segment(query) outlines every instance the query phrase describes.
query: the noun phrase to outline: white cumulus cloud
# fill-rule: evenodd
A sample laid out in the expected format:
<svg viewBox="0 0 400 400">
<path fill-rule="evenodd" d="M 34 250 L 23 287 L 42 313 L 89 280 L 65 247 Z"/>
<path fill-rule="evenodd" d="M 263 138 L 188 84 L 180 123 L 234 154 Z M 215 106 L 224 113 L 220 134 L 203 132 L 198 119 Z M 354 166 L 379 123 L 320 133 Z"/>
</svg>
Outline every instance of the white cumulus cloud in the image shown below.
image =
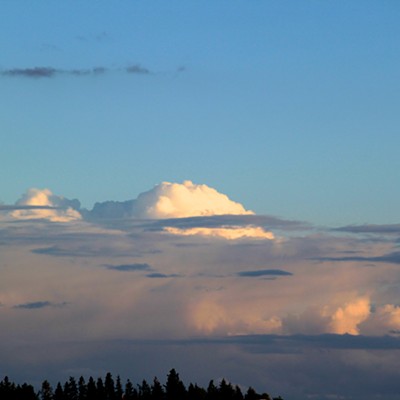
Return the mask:
<svg viewBox="0 0 400 400">
<path fill-rule="evenodd" d="M 185 181 L 181 184 L 177 183 L 163 182 L 152 189 L 139 195 L 133 206 L 133 214 L 139 218 L 150 218 L 154 219 L 169 218 L 179 218 L 199 216 L 206 216 L 230 214 L 233 215 L 254 214 L 253 212 L 245 209 L 241 204 L 229 199 L 229 197 L 206 185 L 195 184 L 190 181 Z"/>
<path fill-rule="evenodd" d="M 81 219 L 81 215 L 76 209 L 80 207 L 79 201 L 75 200 L 69 200 L 61 196 L 54 195 L 49 189 L 43 189 L 31 188 L 16 202 L 16 206 L 22 209 L 16 209 L 9 214 L 14 218 L 21 219 L 45 219 L 54 222 L 66 222 Z M 25 205 L 27 208 L 23 208 Z"/>
<path fill-rule="evenodd" d="M 127 218 L 150 219 L 171 219 L 195 217 L 205 217 L 221 215 L 254 215 L 253 211 L 248 210 L 241 204 L 232 200 L 226 195 L 204 184 L 196 184 L 188 180 L 181 183 L 162 182 L 150 190 L 142 193 L 136 199 L 123 202 L 108 201 L 103 203 L 97 203 L 88 216 L 93 219 L 102 218 Z M 184 228 L 172 226 L 165 227 L 164 231 L 170 234 L 185 236 L 195 235 L 199 236 L 218 237 L 231 240 L 243 238 L 264 239 L 274 239 L 274 235 L 261 227 L 251 225 L 239 226 L 225 225 L 218 227 L 190 227 Z"/>
</svg>

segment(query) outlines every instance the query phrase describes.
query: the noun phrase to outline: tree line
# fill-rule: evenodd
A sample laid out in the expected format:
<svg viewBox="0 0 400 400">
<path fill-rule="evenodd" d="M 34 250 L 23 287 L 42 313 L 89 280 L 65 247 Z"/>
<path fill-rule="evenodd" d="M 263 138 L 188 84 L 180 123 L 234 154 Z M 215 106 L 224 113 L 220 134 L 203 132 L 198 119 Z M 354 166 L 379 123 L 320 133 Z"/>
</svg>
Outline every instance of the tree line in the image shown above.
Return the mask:
<svg viewBox="0 0 400 400">
<path fill-rule="evenodd" d="M 211 380 L 206 389 L 195 384 L 191 383 L 186 387 L 175 370 L 171 369 L 167 377 L 166 383 L 162 385 L 156 377 L 150 384 L 145 379 L 139 384 L 134 385 L 129 379 L 123 383 L 118 375 L 114 381 L 111 373 L 107 373 L 104 379 L 100 377 L 96 379 L 91 377 L 86 381 L 82 376 L 77 380 L 72 376 L 63 384 L 59 381 L 54 389 L 46 379 L 42 384 L 40 390 L 36 391 L 32 385 L 25 383 L 21 385 L 11 382 L 7 376 L 0 382 L 0 400 L 7 400 L 283 400 L 280 396 L 275 398 L 266 393 L 259 394 L 250 386 L 244 394 L 238 385 L 234 386 L 224 379 L 218 384 Z"/>
</svg>

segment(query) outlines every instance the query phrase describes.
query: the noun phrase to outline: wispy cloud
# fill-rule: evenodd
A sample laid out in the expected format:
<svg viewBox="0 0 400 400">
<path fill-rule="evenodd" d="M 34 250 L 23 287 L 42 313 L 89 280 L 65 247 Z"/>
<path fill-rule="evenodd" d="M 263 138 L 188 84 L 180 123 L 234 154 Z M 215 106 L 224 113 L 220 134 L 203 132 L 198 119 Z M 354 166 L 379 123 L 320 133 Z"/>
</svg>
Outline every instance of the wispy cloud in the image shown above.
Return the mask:
<svg viewBox="0 0 400 400">
<path fill-rule="evenodd" d="M 132 65 L 126 68 L 126 72 L 136 74 L 149 74 L 151 73 L 150 70 L 138 64 L 134 65 Z"/>
<path fill-rule="evenodd" d="M 55 303 L 48 301 L 37 301 L 35 302 L 31 302 L 19 304 L 14 306 L 14 308 L 19 309 L 25 309 L 32 310 L 45 308 L 50 307 L 63 307 L 67 305 L 67 303 L 66 302 L 62 303 Z"/>
<path fill-rule="evenodd" d="M 41 66 L 21 68 L 12 68 L 0 70 L 0 74 L 5 77 L 18 77 L 35 79 L 46 78 L 52 78 L 63 75 L 79 77 L 84 76 L 98 76 L 106 74 L 108 72 L 124 72 L 130 74 L 148 75 L 152 73 L 149 69 L 138 64 L 134 64 L 125 68 L 110 68 L 103 66 L 98 66 L 91 68 L 87 68 L 65 69 L 45 66 Z"/>
<path fill-rule="evenodd" d="M 135 263 L 133 264 L 110 265 L 105 265 L 106 268 L 110 270 L 121 271 L 127 272 L 132 271 L 147 271 L 152 270 L 152 268 L 149 264 L 145 263 Z"/>
<path fill-rule="evenodd" d="M 2 70 L 2 74 L 5 75 L 18 77 L 37 78 L 50 78 L 56 75 L 55 74 L 61 72 L 55 68 L 49 67 L 34 67 L 32 68 L 17 68 L 5 70 Z"/>
<path fill-rule="evenodd" d="M 379 256 L 363 257 L 365 256 L 356 256 L 334 257 L 322 257 L 314 258 L 320 261 L 346 262 L 352 261 L 359 262 L 380 262 L 387 263 L 400 264 L 400 251 L 395 251 L 397 252 L 393 252 Z"/>
<path fill-rule="evenodd" d="M 152 273 L 148 274 L 147 273 L 146 277 L 151 278 L 168 278 L 181 277 L 181 275 L 177 274 L 165 274 L 157 272 Z"/>
<path fill-rule="evenodd" d="M 239 272 L 237 275 L 241 277 L 254 277 L 273 276 L 289 276 L 294 275 L 290 272 L 278 269 L 263 269 L 263 270 L 243 271 Z"/>
<path fill-rule="evenodd" d="M 400 234 L 400 224 L 366 224 L 364 225 L 352 225 L 336 228 L 332 230 L 334 231 L 345 232 L 358 234 L 362 233 L 371 234 L 392 234 L 396 235 Z"/>
</svg>

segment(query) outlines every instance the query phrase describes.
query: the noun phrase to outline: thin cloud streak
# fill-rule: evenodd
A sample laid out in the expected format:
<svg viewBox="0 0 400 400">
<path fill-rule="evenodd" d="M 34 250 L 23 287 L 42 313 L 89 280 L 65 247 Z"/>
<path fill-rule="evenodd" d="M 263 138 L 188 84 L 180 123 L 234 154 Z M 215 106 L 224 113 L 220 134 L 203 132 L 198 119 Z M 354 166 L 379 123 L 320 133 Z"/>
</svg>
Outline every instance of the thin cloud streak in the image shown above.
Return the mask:
<svg viewBox="0 0 400 400">
<path fill-rule="evenodd" d="M 152 270 L 152 268 L 149 264 L 145 263 L 135 263 L 137 264 L 132 264 L 112 265 L 105 265 L 106 268 L 110 270 L 120 271 L 124 272 L 141 271 L 147 271 Z"/>
<path fill-rule="evenodd" d="M 118 68 L 108 68 L 103 66 L 99 66 L 87 69 L 64 69 L 40 66 L 29 68 L 13 68 L 0 70 L 0 74 L 5 77 L 13 77 L 18 78 L 18 77 L 34 79 L 49 78 L 53 78 L 64 75 L 79 77 L 90 76 L 100 76 L 105 74 L 108 72 L 124 72 L 128 74 L 146 75 L 153 74 L 149 69 L 138 64 L 134 64 L 124 69 Z"/>
<path fill-rule="evenodd" d="M 237 275 L 241 277 L 254 277 L 273 276 L 291 276 L 294 274 L 292 273 L 287 271 L 276 269 L 266 269 L 262 270 L 244 271 L 239 272 Z"/>
</svg>

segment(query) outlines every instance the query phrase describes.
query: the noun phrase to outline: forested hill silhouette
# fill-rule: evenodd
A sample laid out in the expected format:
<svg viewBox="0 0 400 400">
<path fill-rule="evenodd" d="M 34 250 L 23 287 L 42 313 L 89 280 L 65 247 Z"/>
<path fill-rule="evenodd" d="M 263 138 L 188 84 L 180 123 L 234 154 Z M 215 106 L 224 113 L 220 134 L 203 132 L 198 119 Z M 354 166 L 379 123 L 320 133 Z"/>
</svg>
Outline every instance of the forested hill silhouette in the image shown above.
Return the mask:
<svg viewBox="0 0 400 400">
<path fill-rule="evenodd" d="M 262 400 L 283 400 L 280 396 L 273 398 L 267 393 L 258 394 L 251 386 L 244 394 L 238 386 L 233 386 L 224 379 L 217 385 L 212 379 L 206 389 L 190 382 L 186 388 L 175 369 L 171 369 L 163 386 L 156 377 L 151 384 L 144 380 L 135 387 L 129 379 L 123 384 L 119 376 L 114 380 L 111 373 L 107 373 L 104 379 L 91 377 L 86 381 L 82 376 L 77 380 L 71 376 L 63 385 L 60 381 L 54 389 L 47 380 L 43 381 L 40 390 L 36 391 L 32 385 L 25 383 L 21 385 L 11 382 L 7 376 L 0 382 L 0 400 L 7 400 Z"/>
</svg>

